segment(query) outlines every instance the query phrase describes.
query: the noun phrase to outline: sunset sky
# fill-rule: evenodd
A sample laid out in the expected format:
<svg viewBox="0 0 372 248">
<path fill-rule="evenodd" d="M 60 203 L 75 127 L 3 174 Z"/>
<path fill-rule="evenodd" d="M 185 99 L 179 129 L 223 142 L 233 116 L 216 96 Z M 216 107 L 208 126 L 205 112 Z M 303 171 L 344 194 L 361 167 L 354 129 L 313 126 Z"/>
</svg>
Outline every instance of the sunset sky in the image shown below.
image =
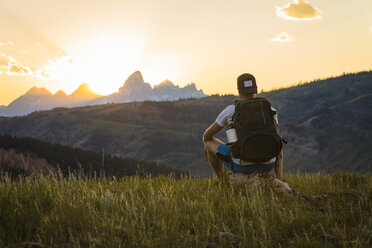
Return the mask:
<svg viewBox="0 0 372 248">
<path fill-rule="evenodd" d="M 0 0 L 0 105 L 6 105 L 33 86 L 44 86 L 53 93 L 60 89 L 70 93 L 86 81 L 96 93 L 109 94 L 117 91 L 131 73 L 139 69 L 148 83 L 155 85 L 166 79 L 180 86 L 193 82 L 207 94 L 220 93 L 236 93 L 236 78 L 243 72 L 255 74 L 260 89 L 268 90 L 314 79 L 338 75 L 344 72 L 353 72 L 372 69 L 372 0 L 233 0 L 229 1 L 211 0 L 132 0 Z"/>
</svg>

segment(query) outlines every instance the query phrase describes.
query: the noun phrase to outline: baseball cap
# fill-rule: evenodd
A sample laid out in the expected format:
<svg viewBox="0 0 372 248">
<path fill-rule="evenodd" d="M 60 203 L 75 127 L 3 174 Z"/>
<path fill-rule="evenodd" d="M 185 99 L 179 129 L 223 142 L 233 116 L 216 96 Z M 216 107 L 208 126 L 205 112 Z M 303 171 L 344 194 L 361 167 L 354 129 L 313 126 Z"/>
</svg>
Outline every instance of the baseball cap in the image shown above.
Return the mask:
<svg viewBox="0 0 372 248">
<path fill-rule="evenodd" d="M 244 94 L 250 94 L 254 93 L 257 94 L 257 87 L 256 80 L 254 76 L 248 73 L 244 73 L 237 78 L 237 85 L 239 93 Z"/>
</svg>

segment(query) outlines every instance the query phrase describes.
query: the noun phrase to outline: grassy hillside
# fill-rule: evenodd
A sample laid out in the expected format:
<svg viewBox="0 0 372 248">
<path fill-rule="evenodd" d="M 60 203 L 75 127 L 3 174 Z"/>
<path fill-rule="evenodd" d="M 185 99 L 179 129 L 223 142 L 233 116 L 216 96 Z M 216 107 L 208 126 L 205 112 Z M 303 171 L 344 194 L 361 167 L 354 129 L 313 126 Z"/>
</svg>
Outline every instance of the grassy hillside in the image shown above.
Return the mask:
<svg viewBox="0 0 372 248">
<path fill-rule="evenodd" d="M 7 176 L 0 176 L 0 247 L 14 247 L 25 242 L 36 242 L 47 247 L 372 247 L 372 178 L 370 174 L 365 175 L 341 173 L 336 174 L 290 175 L 285 178 L 297 191 L 300 196 L 286 196 L 259 189 L 249 193 L 244 186 L 218 182 L 214 179 L 200 179 L 184 178 L 177 180 L 167 177 L 148 178 L 130 177 L 124 178 L 119 181 L 105 178 L 95 179 L 80 178 L 75 176 L 59 179 L 54 176 L 46 177 L 28 177 L 13 181 Z"/>
<path fill-rule="evenodd" d="M 202 99 L 172 102 L 140 102 L 117 104 L 110 104 L 69 109 L 59 108 L 51 111 L 37 112 L 24 117 L 8 118 L 0 118 L 0 132 L 20 136 L 29 136 L 42 140 L 101 152 L 103 148 L 107 154 L 147 160 L 152 160 L 200 175 L 210 175 L 211 171 L 208 165 L 203 159 L 201 136 L 206 128 L 213 122 L 220 111 L 236 100 L 237 96 L 211 96 Z M 372 71 L 353 74 L 348 74 L 333 78 L 306 83 L 298 86 L 268 92 L 260 95 L 269 99 L 277 109 L 279 114 L 280 132 L 290 143 L 284 147 L 285 161 L 285 170 L 294 172 L 299 171 L 320 171 L 329 172 L 338 167 L 350 171 L 371 172 L 372 150 L 371 117 Z M 223 132 L 219 137 L 225 139 Z"/>
</svg>

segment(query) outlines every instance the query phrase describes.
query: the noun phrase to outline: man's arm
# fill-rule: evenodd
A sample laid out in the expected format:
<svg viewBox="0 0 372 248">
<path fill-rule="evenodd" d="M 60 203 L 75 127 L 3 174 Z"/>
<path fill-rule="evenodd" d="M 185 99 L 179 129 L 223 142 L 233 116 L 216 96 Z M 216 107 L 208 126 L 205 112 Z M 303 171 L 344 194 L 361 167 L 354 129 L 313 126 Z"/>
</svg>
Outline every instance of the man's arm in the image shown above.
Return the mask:
<svg viewBox="0 0 372 248">
<path fill-rule="evenodd" d="M 205 142 L 213 139 L 214 135 L 215 135 L 223 129 L 223 127 L 219 126 L 215 121 L 211 126 L 206 129 L 203 135 L 203 140 L 204 144 Z"/>
</svg>

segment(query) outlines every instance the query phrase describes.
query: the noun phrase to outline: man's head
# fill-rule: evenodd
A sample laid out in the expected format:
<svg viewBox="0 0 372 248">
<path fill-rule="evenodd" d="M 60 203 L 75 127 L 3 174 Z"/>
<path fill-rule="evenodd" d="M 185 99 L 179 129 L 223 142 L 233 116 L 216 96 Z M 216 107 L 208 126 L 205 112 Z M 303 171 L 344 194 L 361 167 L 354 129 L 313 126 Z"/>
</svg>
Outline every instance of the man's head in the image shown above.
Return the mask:
<svg viewBox="0 0 372 248">
<path fill-rule="evenodd" d="M 237 78 L 237 86 L 240 98 L 245 99 L 254 97 L 257 92 L 257 87 L 256 80 L 253 75 L 252 75 L 248 73 L 244 73 Z"/>
</svg>

